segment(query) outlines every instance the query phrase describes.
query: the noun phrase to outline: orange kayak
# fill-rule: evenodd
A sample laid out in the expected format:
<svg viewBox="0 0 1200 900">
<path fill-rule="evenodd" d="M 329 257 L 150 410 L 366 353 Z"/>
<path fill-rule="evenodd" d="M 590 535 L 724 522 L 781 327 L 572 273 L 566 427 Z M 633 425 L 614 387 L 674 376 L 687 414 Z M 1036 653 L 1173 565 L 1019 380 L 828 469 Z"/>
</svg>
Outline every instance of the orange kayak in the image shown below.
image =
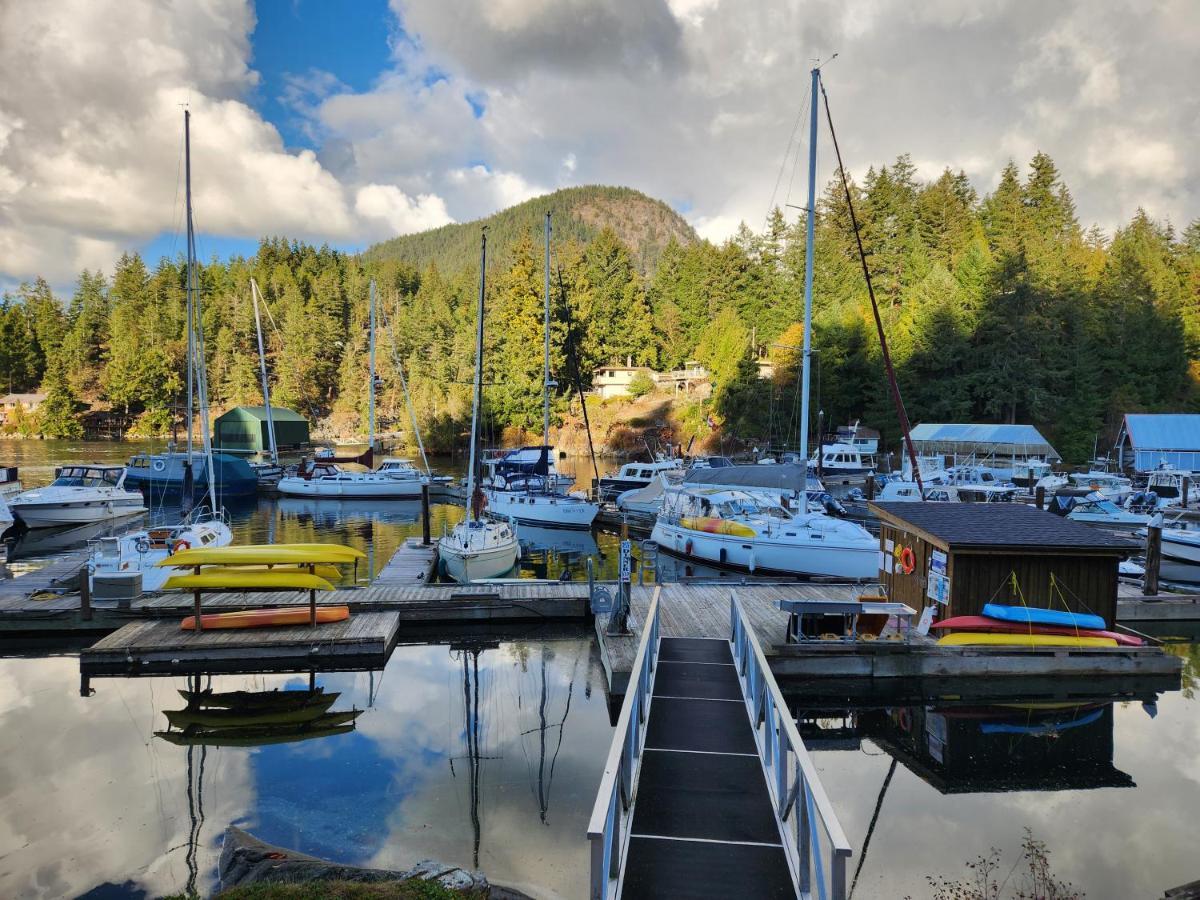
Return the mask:
<svg viewBox="0 0 1200 900">
<path fill-rule="evenodd" d="M 287 607 L 208 614 L 201 615 L 201 630 L 273 627 L 291 625 L 306 625 L 310 623 L 310 607 Z M 343 621 L 349 618 L 349 609 L 345 606 L 318 606 L 317 611 L 317 620 L 319 624 Z M 188 616 L 181 622 L 181 630 L 195 630 L 195 616 Z"/>
</svg>

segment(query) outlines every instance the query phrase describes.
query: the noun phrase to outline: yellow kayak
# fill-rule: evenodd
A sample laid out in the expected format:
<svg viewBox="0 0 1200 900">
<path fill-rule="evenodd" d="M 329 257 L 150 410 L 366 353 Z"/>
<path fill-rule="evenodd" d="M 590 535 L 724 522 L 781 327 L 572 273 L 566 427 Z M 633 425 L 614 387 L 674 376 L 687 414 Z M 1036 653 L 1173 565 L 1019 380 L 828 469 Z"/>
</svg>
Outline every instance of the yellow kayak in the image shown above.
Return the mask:
<svg viewBox="0 0 1200 900">
<path fill-rule="evenodd" d="M 351 563 L 359 559 L 365 559 L 365 554 L 355 548 L 332 544 L 310 544 L 286 545 L 249 545 L 182 549 L 157 563 L 161 567 L 186 567 L 210 565 L 286 565 L 290 564 Z"/>
<path fill-rule="evenodd" d="M 312 566 L 312 572 L 308 565 L 288 565 L 265 568 L 261 565 L 247 565 L 233 566 L 214 566 L 202 568 L 202 573 L 207 574 L 218 571 L 227 572 L 262 572 L 266 571 L 311 574 L 330 580 L 341 579 L 342 573 L 336 566 L 327 564 L 319 564 Z"/>
<path fill-rule="evenodd" d="M 330 591 L 334 589 L 330 582 L 318 576 L 300 572 L 268 571 L 207 570 L 197 574 L 182 574 L 169 577 L 163 585 L 164 589 L 199 590 L 232 590 L 255 589 L 290 590 L 313 590 Z"/>
<path fill-rule="evenodd" d="M 1060 635 L 1003 633 L 955 632 L 944 636 L 938 640 L 938 644 L 948 646 L 983 645 L 1021 647 L 1061 647 L 1074 648 L 1115 647 L 1118 643 L 1112 638 L 1084 637 Z"/>
<path fill-rule="evenodd" d="M 755 537 L 756 533 L 754 529 L 744 524 L 716 517 L 684 517 L 680 519 L 681 527 L 690 530 L 708 533 L 719 534 L 742 537 Z"/>
</svg>

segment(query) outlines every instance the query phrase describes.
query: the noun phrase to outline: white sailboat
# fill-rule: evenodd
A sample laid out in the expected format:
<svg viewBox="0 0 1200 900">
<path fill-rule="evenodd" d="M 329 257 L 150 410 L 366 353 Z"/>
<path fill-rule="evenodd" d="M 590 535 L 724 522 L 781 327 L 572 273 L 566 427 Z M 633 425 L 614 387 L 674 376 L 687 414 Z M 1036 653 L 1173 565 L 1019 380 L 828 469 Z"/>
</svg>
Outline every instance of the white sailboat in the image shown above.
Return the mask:
<svg viewBox="0 0 1200 900">
<path fill-rule="evenodd" d="M 477 482 L 477 455 L 479 424 L 482 406 L 482 379 L 486 273 L 486 231 L 481 238 L 480 284 L 477 312 L 476 353 L 472 423 L 466 498 L 466 518 L 438 540 L 439 557 L 447 575 L 459 583 L 503 576 L 515 566 L 520 552 L 515 526 L 510 523 L 484 520 L 479 515 L 483 497 Z"/>
<path fill-rule="evenodd" d="M 59 468 L 53 482 L 48 486 L 22 492 L 10 502 L 10 509 L 28 528 L 38 528 L 85 524 L 131 516 L 146 512 L 142 493 L 124 488 L 125 471 L 123 466 L 101 465 L 67 465 Z"/>
<path fill-rule="evenodd" d="M 398 500 L 415 499 L 421 496 L 422 486 L 430 483 L 429 476 L 412 470 L 408 477 L 398 477 L 398 472 L 355 472 L 345 471 L 333 464 L 314 460 L 301 467 L 297 474 L 281 478 L 278 483 L 278 491 L 285 496 L 346 499 L 391 499 Z M 376 318 L 376 285 L 374 279 L 370 283 L 368 409 L 368 453 L 373 453 L 375 446 L 375 395 L 377 387 L 375 364 Z"/>
<path fill-rule="evenodd" d="M 530 525 L 585 529 L 590 528 L 598 512 L 598 505 L 581 496 L 558 489 L 556 480 L 550 478 L 550 388 L 556 386 L 550 375 L 550 252 L 551 214 L 547 212 L 545 216 L 544 367 L 543 396 L 543 443 L 532 471 L 519 479 L 509 480 L 503 467 L 504 459 L 493 461 L 488 486 L 484 489 L 489 515 Z"/>
</svg>

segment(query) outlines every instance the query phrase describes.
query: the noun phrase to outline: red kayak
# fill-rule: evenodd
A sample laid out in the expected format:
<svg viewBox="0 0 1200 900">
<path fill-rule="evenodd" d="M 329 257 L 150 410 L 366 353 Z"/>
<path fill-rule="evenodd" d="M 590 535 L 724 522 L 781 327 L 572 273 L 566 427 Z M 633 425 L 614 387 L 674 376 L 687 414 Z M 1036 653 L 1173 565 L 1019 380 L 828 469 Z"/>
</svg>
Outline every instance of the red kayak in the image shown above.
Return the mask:
<svg viewBox="0 0 1200 900">
<path fill-rule="evenodd" d="M 1131 646 L 1141 646 L 1145 643 L 1140 639 L 1131 635 L 1096 629 L 1078 629 L 1066 626 L 1032 625 L 1026 623 L 1010 622 L 982 616 L 959 616 L 933 623 L 930 629 L 952 630 L 962 630 L 978 632 L 1033 634 L 1106 638 L 1115 640 L 1118 645 Z"/>
</svg>

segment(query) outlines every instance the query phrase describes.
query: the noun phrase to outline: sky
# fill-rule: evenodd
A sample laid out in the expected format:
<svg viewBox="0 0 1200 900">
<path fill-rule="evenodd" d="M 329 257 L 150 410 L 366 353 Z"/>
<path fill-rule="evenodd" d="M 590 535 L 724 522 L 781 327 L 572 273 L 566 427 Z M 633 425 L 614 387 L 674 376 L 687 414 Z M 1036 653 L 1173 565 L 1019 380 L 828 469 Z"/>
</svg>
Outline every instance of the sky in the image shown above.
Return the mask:
<svg viewBox="0 0 1200 900">
<path fill-rule="evenodd" d="M 122 252 L 136 249 L 152 260 L 182 251 L 182 110 L 191 111 L 194 206 L 201 257 L 250 254 L 261 236 L 282 235 L 357 251 L 381 239 L 482 216 L 549 190 L 580 184 L 630 185 L 674 206 L 708 239 L 723 240 L 743 221 L 760 229 L 770 206 L 803 203 L 808 127 L 794 128 L 805 112 L 812 61 L 820 60 L 843 155 L 855 177 L 909 152 L 922 178 L 961 168 L 986 193 L 1010 158 L 1023 168 L 1038 149 L 1054 157 L 1074 195 L 1081 222 L 1113 232 L 1140 207 L 1180 228 L 1200 215 L 1200 53 L 1200 12 L 1193 1 L 1023 0 L 399 0 L 0 0 L 0 290 L 40 275 L 67 292 L 83 267 L 109 272 Z M 817 146 L 821 183 L 832 175 L 832 150 L 823 120 Z"/>
</svg>

